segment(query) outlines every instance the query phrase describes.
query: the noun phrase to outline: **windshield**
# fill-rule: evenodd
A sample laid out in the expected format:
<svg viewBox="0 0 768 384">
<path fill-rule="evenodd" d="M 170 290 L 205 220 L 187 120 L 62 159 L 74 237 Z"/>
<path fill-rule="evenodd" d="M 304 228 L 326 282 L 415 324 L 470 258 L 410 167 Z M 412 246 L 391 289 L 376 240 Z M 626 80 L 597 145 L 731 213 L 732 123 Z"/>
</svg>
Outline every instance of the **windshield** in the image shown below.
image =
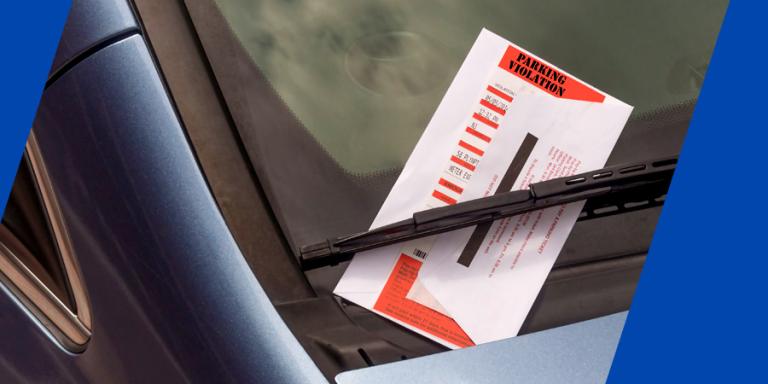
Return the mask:
<svg viewBox="0 0 768 384">
<path fill-rule="evenodd" d="M 187 56 L 177 55 L 177 39 L 154 35 L 161 66 L 165 71 L 205 173 L 224 216 L 260 284 L 269 293 L 283 319 L 330 380 L 341 371 L 440 352 L 444 348 L 381 317 L 331 294 L 347 263 L 303 272 L 292 258 L 301 246 L 368 229 L 482 27 L 518 44 L 589 83 L 636 107 L 608 161 L 609 165 L 666 156 L 679 152 L 727 4 L 723 1 L 549 1 L 432 1 L 184 0 L 201 52 Z M 656 206 L 577 222 L 520 333 L 528 333 L 626 310 L 630 304 L 660 210 Z M 204 83 L 197 92 L 184 75 L 200 54 L 217 92 L 209 97 Z M 218 103 L 226 111 L 218 118 L 200 119 L 200 113 L 216 113 L 207 103 Z M 252 169 L 243 170 L 239 161 L 248 162 Z M 255 175 L 257 188 L 247 188 Z M 164 25 L 164 19 L 158 18 L 153 26 Z M 261 203 L 269 203 L 268 212 L 262 211 Z"/>
<path fill-rule="evenodd" d="M 486 0 L 469 2 L 462 0 L 405 1 L 289 1 L 217 0 L 232 29 L 255 63 L 296 117 L 341 166 L 352 172 L 367 172 L 401 166 L 407 158 L 480 30 L 485 27 L 541 56 L 601 89 L 635 106 L 639 113 L 696 98 L 724 9 L 725 2 L 680 1 L 672 3 L 664 1 L 614 2 L 606 1 L 512 1 Z"/>
<path fill-rule="evenodd" d="M 609 94 L 635 106 L 635 114 L 644 116 L 697 98 L 727 2 L 698 0 L 617 2 L 611 1 L 475 1 L 443 0 L 421 1 L 339 1 L 215 0 L 231 33 L 205 46 L 246 149 L 293 249 L 328 237 L 367 229 L 481 28 L 486 28 L 520 45 Z M 653 154 L 655 146 L 665 146 L 663 136 L 644 143 Z"/>
</svg>

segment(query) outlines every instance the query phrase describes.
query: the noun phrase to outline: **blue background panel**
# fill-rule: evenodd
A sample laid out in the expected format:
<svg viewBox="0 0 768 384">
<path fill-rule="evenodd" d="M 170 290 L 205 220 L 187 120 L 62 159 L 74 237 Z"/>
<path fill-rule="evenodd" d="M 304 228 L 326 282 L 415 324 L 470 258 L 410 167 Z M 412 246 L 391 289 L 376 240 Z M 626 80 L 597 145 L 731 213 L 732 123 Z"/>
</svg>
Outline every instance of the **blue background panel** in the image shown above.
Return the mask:
<svg viewBox="0 0 768 384">
<path fill-rule="evenodd" d="M 4 50 L 3 57 L 0 61 L 0 72 L 4 78 L 2 91 L 3 99 L 0 106 L 5 123 L 0 131 L 0 194 L 0 212 L 4 212 L 7 200 L 36 110 L 71 3 L 69 0 L 58 0 L 45 2 L 29 1 L 3 2 L 3 19 L 0 23 L 0 43 Z"/>
<path fill-rule="evenodd" d="M 768 234 L 765 185 L 768 133 L 765 82 L 765 7 L 758 2 L 734 2 L 730 4 L 682 153 L 681 158 L 622 337 L 609 378 L 609 383 L 694 382 L 765 382 L 766 308 L 766 282 L 768 278 L 767 244 Z"/>
</svg>

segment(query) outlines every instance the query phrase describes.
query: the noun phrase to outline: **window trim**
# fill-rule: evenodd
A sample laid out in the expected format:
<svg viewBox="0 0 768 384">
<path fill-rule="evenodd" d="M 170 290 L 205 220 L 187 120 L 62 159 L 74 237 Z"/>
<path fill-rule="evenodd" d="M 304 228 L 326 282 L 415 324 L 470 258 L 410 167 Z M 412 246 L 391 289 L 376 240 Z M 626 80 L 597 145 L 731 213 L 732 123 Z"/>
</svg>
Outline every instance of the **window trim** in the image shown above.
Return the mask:
<svg viewBox="0 0 768 384">
<path fill-rule="evenodd" d="M 75 311 L 70 309 L 45 286 L 6 244 L 12 242 L 6 237 L 13 236 L 6 228 L 0 229 L 0 279 L 49 331 L 65 348 L 73 352 L 82 352 L 91 336 L 92 314 L 88 299 L 67 231 L 56 196 L 51 185 L 35 135 L 31 132 L 26 147 L 29 163 L 53 237 L 54 242 L 57 248 L 73 299 Z M 19 249 L 15 252 L 29 252 L 25 249 Z"/>
</svg>

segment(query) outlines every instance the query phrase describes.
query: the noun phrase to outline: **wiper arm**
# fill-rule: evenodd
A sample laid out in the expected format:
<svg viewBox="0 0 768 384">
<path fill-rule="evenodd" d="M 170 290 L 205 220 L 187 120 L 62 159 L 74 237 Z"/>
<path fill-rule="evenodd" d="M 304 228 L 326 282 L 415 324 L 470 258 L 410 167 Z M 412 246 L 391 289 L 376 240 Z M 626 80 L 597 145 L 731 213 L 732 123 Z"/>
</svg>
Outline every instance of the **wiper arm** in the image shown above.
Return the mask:
<svg viewBox="0 0 768 384">
<path fill-rule="evenodd" d="M 336 238 L 301 248 L 300 262 L 303 270 L 309 270 L 325 266 L 331 266 L 351 259 L 355 253 L 401 242 L 438 234 L 470 226 L 494 221 L 503 218 L 568 203 L 589 199 L 597 202 L 596 207 L 608 202 L 622 206 L 626 203 L 656 201 L 666 194 L 677 162 L 677 156 L 615 166 L 567 177 L 531 184 L 529 189 L 502 193 L 447 206 L 416 212 L 411 218 L 364 232 Z"/>
</svg>

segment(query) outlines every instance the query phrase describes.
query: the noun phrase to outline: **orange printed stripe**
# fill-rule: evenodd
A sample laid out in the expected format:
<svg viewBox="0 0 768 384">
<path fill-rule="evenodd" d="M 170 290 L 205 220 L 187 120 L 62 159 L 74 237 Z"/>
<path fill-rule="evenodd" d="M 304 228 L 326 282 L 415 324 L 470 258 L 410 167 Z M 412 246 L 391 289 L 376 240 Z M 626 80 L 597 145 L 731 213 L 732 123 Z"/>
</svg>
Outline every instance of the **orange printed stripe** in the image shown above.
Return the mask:
<svg viewBox="0 0 768 384">
<path fill-rule="evenodd" d="M 561 75 L 556 82 L 549 82 L 542 84 L 537 76 L 537 72 L 543 72 L 558 69 L 532 55 L 523 52 L 513 46 L 509 46 L 498 65 L 502 69 L 512 74 L 543 91 L 555 97 L 560 98 L 592 102 L 603 103 L 605 99 L 605 95 L 598 91 L 572 77 Z"/>
<path fill-rule="evenodd" d="M 491 138 L 474 129 L 470 127 L 467 127 L 465 131 L 470 134 L 484 141 L 489 143 L 491 142 Z"/>
<path fill-rule="evenodd" d="M 455 156 L 451 156 L 451 161 L 458 164 L 471 171 L 475 171 L 475 166 Z"/>
<path fill-rule="evenodd" d="M 441 185 L 455 192 L 460 194 L 463 192 L 463 188 L 443 178 L 440 178 L 439 183 Z"/>
<path fill-rule="evenodd" d="M 486 90 L 501 98 L 509 102 L 513 101 L 513 97 L 498 89 L 494 87 L 489 85 Z"/>
<path fill-rule="evenodd" d="M 477 113 L 473 113 L 473 118 L 495 129 L 498 128 L 498 124 L 484 117 Z"/>
<path fill-rule="evenodd" d="M 484 155 L 484 151 L 462 140 L 459 141 L 459 146 L 472 152 L 478 155 L 478 156 L 482 156 Z"/>
<path fill-rule="evenodd" d="M 433 336 L 462 348 L 474 345 L 472 341 L 453 319 L 407 298 L 406 296 L 416 279 L 422 263 L 419 261 L 404 254 L 401 254 L 390 274 L 373 308 L 377 311 L 421 330 Z"/>
<path fill-rule="evenodd" d="M 435 190 L 433 190 L 432 196 L 450 205 L 453 205 L 457 203 L 457 200 L 450 197 L 439 191 Z"/>
<path fill-rule="evenodd" d="M 490 109 L 499 114 L 503 116 L 505 115 L 506 111 L 484 99 L 481 99 L 480 104 L 485 107 Z"/>
</svg>

